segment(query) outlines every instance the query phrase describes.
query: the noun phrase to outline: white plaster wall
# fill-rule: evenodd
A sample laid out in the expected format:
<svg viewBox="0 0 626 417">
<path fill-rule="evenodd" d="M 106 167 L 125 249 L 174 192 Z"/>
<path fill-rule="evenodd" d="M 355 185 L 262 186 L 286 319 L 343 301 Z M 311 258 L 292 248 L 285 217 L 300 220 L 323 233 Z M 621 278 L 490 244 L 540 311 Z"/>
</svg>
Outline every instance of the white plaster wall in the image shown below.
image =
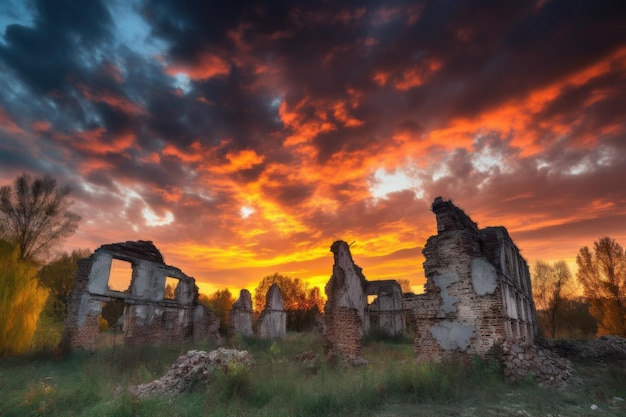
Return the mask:
<svg viewBox="0 0 626 417">
<path fill-rule="evenodd" d="M 353 308 L 357 310 L 359 317 L 364 325 L 364 331 L 368 331 L 368 327 L 365 315 L 365 310 L 367 306 L 367 296 L 362 286 L 361 280 L 354 268 L 353 263 L 345 246 L 341 245 L 339 248 L 336 261 L 338 266 L 344 271 L 344 285 L 345 291 L 342 292 L 337 301 L 337 305 L 344 307 Z"/>
<path fill-rule="evenodd" d="M 96 252 L 89 276 L 89 281 L 87 287 L 87 291 L 93 294 L 105 295 L 108 291 L 108 282 L 111 268 L 112 260 L 111 254 L 104 252 Z"/>
</svg>

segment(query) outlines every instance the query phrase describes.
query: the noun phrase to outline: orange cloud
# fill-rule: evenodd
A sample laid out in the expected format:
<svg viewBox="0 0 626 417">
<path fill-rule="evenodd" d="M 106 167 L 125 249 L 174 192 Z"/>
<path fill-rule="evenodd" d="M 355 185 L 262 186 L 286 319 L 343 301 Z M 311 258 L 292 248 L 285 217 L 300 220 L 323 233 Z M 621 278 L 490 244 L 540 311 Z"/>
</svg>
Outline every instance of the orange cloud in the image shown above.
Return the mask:
<svg viewBox="0 0 626 417">
<path fill-rule="evenodd" d="M 106 138 L 106 131 L 104 127 L 99 127 L 91 130 L 77 132 L 71 135 L 57 134 L 56 137 L 62 140 L 71 141 L 74 147 L 94 154 L 103 155 L 109 153 L 118 153 L 130 148 L 135 142 L 135 136 L 131 133 L 123 134 L 110 138 Z"/>
<path fill-rule="evenodd" d="M 190 145 L 190 149 L 187 151 L 180 149 L 174 145 L 170 143 L 166 144 L 164 148 L 160 151 L 162 156 L 172 156 L 177 158 L 184 162 L 189 163 L 193 163 L 202 161 L 204 157 L 205 152 L 200 142 L 196 141 Z"/>
<path fill-rule="evenodd" d="M 186 64 L 176 64 L 171 65 L 166 68 L 166 73 L 171 76 L 181 73 L 185 74 L 190 78 L 194 80 L 203 80 L 226 75 L 230 73 L 230 66 L 228 62 L 217 55 L 205 51 L 192 65 Z"/>
<path fill-rule="evenodd" d="M 145 112 L 143 107 L 119 95 L 108 92 L 97 94 L 93 92 L 86 86 L 81 84 L 78 87 L 85 98 L 91 101 L 105 103 L 126 113 L 133 114 L 141 114 Z"/>
<path fill-rule="evenodd" d="M 356 127 L 362 125 L 364 122 L 351 116 L 346 108 L 346 103 L 339 101 L 334 104 L 333 109 L 333 114 L 336 119 L 342 123 L 343 123 L 344 127 Z"/>
<path fill-rule="evenodd" d="M 288 108 L 287 103 L 283 101 L 279 108 L 279 115 L 282 122 L 294 132 L 285 138 L 284 145 L 289 147 L 303 143 L 315 138 L 318 134 L 331 131 L 336 130 L 336 126 L 332 122 L 328 121 L 327 115 L 325 111 L 316 110 L 314 118 L 310 119 L 300 112 L 307 106 L 313 105 L 306 98 L 301 101 L 292 109 Z"/>
<path fill-rule="evenodd" d="M 258 154 L 253 150 L 243 150 L 238 152 L 227 153 L 226 157 L 230 162 L 228 169 L 231 171 L 238 171 L 244 169 L 248 169 L 263 162 L 264 156 Z"/>
<path fill-rule="evenodd" d="M 428 58 L 423 60 L 420 64 L 404 70 L 401 74 L 395 77 L 395 88 L 399 90 L 405 91 L 423 84 L 428 78 L 442 67 L 442 62 L 435 58 Z"/>
</svg>

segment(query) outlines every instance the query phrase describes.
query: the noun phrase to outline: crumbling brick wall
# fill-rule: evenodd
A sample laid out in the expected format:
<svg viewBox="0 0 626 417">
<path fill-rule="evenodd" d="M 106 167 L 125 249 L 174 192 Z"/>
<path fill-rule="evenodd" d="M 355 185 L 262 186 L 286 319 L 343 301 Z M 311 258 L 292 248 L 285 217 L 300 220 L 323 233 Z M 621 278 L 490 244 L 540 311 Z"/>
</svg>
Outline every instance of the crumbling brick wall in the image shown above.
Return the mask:
<svg viewBox="0 0 626 417">
<path fill-rule="evenodd" d="M 527 264 L 503 227 L 480 229 L 461 209 L 438 197 L 434 202 L 432 208 L 436 216 L 438 234 L 429 238 L 423 251 L 425 258 L 424 269 L 427 280 L 424 293 L 411 301 L 416 329 L 414 347 L 419 359 L 434 360 L 459 354 L 485 354 L 497 343 L 510 339 L 525 343 L 531 343 L 536 333 L 536 315 L 530 285 L 530 278 Z"/>
<path fill-rule="evenodd" d="M 331 247 L 334 257 L 333 273 L 325 288 L 327 299 L 324 309 L 326 326 L 324 342 L 324 348 L 327 356 L 337 353 L 345 359 L 351 362 L 361 362 L 361 340 L 364 333 L 370 328 L 366 313 L 367 303 L 366 288 L 367 282 L 360 267 L 354 263 L 347 243 L 343 241 L 335 241 Z"/>
<path fill-rule="evenodd" d="M 218 339 L 219 320 L 197 302 L 198 289 L 193 278 L 186 275 L 179 269 L 165 264 L 159 250 L 150 241 L 139 241 L 103 245 L 87 258 L 78 261 L 78 268 L 72 293 L 68 303 L 68 315 L 66 319 L 62 345 L 68 349 L 94 349 L 99 331 L 98 318 L 102 310 L 103 303 L 119 300 L 125 302 L 123 330 L 125 343 L 130 344 L 159 343 L 180 341 L 203 335 L 212 338 Z M 132 269 L 132 275 L 129 288 L 123 291 L 112 290 L 109 285 L 111 265 L 114 259 L 130 262 Z M 173 299 L 164 298 L 167 277 L 178 280 Z"/>
</svg>

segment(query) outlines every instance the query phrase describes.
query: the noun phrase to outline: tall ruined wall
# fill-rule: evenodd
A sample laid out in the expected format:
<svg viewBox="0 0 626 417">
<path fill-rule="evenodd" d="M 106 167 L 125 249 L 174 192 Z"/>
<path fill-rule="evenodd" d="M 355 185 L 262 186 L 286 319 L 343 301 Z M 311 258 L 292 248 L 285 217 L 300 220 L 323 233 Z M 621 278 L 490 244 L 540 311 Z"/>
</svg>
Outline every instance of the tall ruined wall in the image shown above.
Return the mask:
<svg viewBox="0 0 626 417">
<path fill-rule="evenodd" d="M 402 289 L 399 283 L 394 280 L 381 280 L 377 281 L 367 281 L 366 295 L 375 296 L 374 300 L 367 308 L 369 316 L 370 326 L 377 329 L 388 336 L 395 337 L 404 335 L 406 328 Z"/>
<path fill-rule="evenodd" d="M 335 241 L 331 247 L 334 257 L 333 273 L 325 288 L 327 299 L 324 309 L 326 325 L 324 347 L 327 355 L 337 353 L 347 360 L 356 363 L 361 362 L 361 340 L 363 335 L 369 328 L 369 321 L 366 314 L 367 303 L 366 288 L 367 282 L 362 273 L 362 269 L 354 263 L 347 243 L 343 241 Z"/>
<path fill-rule="evenodd" d="M 486 354 L 494 344 L 511 338 L 524 342 L 532 343 L 535 333 L 535 315 L 530 288 L 528 267 L 503 227 L 479 230 L 475 223 L 461 210 L 448 201 L 443 201 L 439 196 L 431 206 L 436 216 L 438 235 L 429 238 L 423 252 L 425 258 L 424 269 L 427 280 L 424 293 L 412 301 L 416 329 L 415 350 L 419 359 L 439 359 L 461 353 L 474 354 Z"/>
<path fill-rule="evenodd" d="M 66 319 L 62 345 L 66 348 L 94 349 L 99 331 L 98 320 L 104 303 L 112 301 L 122 301 L 126 304 L 123 319 L 124 342 L 129 344 L 160 343 L 178 341 L 202 335 L 218 338 L 219 319 L 197 303 L 198 289 L 193 278 L 186 275 L 179 269 L 165 264 L 159 250 L 149 241 L 138 241 L 103 245 L 89 257 L 79 261 L 74 287 L 68 303 L 68 315 Z M 132 276 L 127 290 L 119 291 L 111 289 L 109 285 L 111 267 L 114 259 L 130 262 L 132 270 Z M 167 277 L 178 281 L 172 300 L 164 297 Z"/>
<path fill-rule="evenodd" d="M 254 334 L 253 329 L 253 315 L 251 293 L 246 289 L 241 289 L 239 298 L 233 303 L 232 308 L 229 314 L 229 320 L 228 324 L 229 328 L 228 333 L 232 336 L 240 335 L 245 336 L 251 336 Z"/>
<path fill-rule="evenodd" d="M 270 286 L 266 295 L 266 302 L 265 307 L 258 320 L 258 336 L 261 338 L 270 339 L 283 338 L 286 334 L 286 327 L 287 315 L 284 308 L 284 303 L 282 293 L 278 285 L 275 283 Z"/>
</svg>

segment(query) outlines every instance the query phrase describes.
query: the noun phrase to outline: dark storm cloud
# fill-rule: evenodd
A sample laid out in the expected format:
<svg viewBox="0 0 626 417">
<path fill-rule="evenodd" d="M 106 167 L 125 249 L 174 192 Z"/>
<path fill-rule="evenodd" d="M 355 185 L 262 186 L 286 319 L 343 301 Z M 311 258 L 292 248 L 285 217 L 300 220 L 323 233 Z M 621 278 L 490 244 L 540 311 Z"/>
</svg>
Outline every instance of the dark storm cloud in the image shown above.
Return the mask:
<svg viewBox="0 0 626 417">
<path fill-rule="evenodd" d="M 597 215 L 620 222 L 626 203 L 624 192 L 626 85 L 626 5 L 617 1 L 440 1 L 340 2 L 238 1 L 221 3 L 186 0 L 84 2 L 40 0 L 25 5 L 31 16 L 8 21 L 0 46 L 0 179 L 21 170 L 50 173 L 78 185 L 74 193 L 83 212 L 92 220 L 84 234 L 92 239 L 132 238 L 136 235 L 166 242 L 178 257 L 215 262 L 207 268 L 231 277 L 247 270 L 274 272 L 273 256 L 294 270 L 311 267 L 320 255 L 314 250 L 339 237 L 358 240 L 362 254 L 391 263 L 420 256 L 416 248 L 435 230 L 429 204 L 436 195 L 452 198 L 483 225 L 504 224 L 525 243 L 546 237 L 546 229 L 576 237 L 578 228 L 587 237 Z M 252 213 L 243 217 L 242 206 Z"/>
<path fill-rule="evenodd" d="M 6 27 L 4 35 L 5 45 L 0 45 L 0 59 L 22 79 L 29 87 L 38 92 L 47 93 L 53 90 L 64 90 L 64 84 L 67 77 L 82 72 L 84 54 L 90 55 L 93 48 L 110 36 L 109 28 L 111 23 L 111 18 L 106 8 L 97 0 L 82 3 L 69 0 L 57 1 L 38 0 L 33 3 L 36 10 L 33 27 L 13 24 Z"/>
</svg>

